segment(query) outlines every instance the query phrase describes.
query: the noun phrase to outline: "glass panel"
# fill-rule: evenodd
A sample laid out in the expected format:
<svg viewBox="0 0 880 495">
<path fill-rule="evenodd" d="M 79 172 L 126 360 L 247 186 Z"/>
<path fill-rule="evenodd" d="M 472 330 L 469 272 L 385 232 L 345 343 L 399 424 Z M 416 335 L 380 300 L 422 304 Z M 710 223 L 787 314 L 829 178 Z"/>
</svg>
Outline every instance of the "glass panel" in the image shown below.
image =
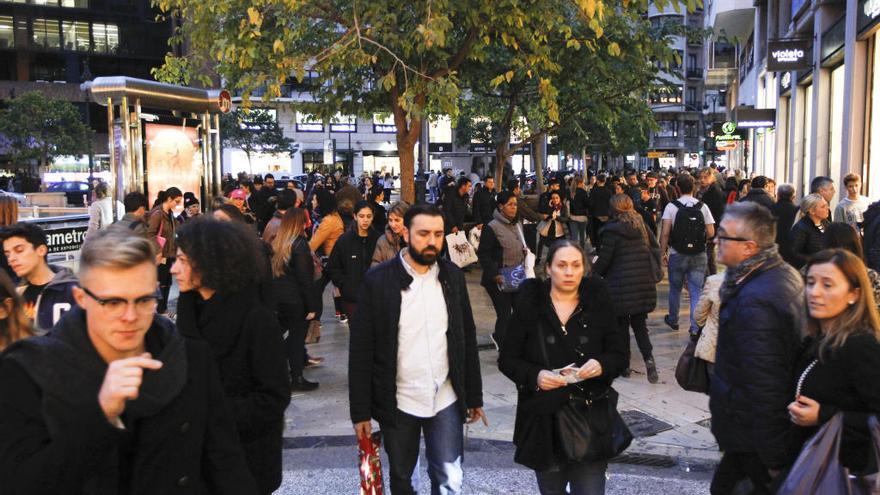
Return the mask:
<svg viewBox="0 0 880 495">
<path fill-rule="evenodd" d="M 843 126 L 844 111 L 843 107 L 844 99 L 844 65 L 840 65 L 831 72 L 831 106 L 829 128 L 829 145 L 828 168 L 828 175 L 836 181 L 840 175 L 842 139 L 841 131 Z"/>
<path fill-rule="evenodd" d="M 380 114 L 374 114 L 373 119 L 373 125 L 375 133 L 396 133 L 396 127 L 393 115 L 389 114 L 384 115 Z"/>
<path fill-rule="evenodd" d="M 296 112 L 296 130 L 299 132 L 323 132 L 324 130 L 323 121 L 311 115 L 300 112 Z"/>
<path fill-rule="evenodd" d="M 103 53 L 107 53 L 107 40 L 106 25 L 99 23 L 92 23 L 92 29 L 94 41 L 94 48 L 96 52 Z"/>
<path fill-rule="evenodd" d="M 872 197 L 878 197 L 878 188 L 880 185 L 880 45 L 880 34 L 874 36 L 872 44 L 873 46 L 873 67 L 871 79 L 871 110 L 870 133 L 867 137 L 868 145 L 868 175 L 869 179 L 866 182 L 866 193 Z"/>
<path fill-rule="evenodd" d="M 803 148 L 803 155 L 802 170 L 806 171 L 808 169 L 811 162 L 812 150 L 812 142 L 811 138 L 812 128 L 813 89 L 812 83 L 806 87 L 804 93 L 805 97 L 804 106 L 804 116 L 803 129 L 804 129 L 802 150 Z"/>
<path fill-rule="evenodd" d="M 357 128 L 356 116 L 344 116 L 338 113 L 330 119 L 330 132 L 340 132 L 351 133 L 356 132 Z"/>
<path fill-rule="evenodd" d="M 119 35 L 118 26 L 111 24 L 107 24 L 105 25 L 107 36 L 107 51 L 111 53 L 115 53 L 118 49 L 119 45 Z"/>
<path fill-rule="evenodd" d="M 69 8 L 88 8 L 88 0 L 61 0 L 61 6 Z"/>
<path fill-rule="evenodd" d="M 64 49 L 74 51 L 89 51 L 89 38 L 88 23 L 75 21 L 63 21 L 62 27 L 64 42 Z"/>
<path fill-rule="evenodd" d="M 32 0 L 31 4 L 32 3 L 36 5 L 42 5 L 55 6 L 59 5 L 58 0 Z"/>
<path fill-rule="evenodd" d="M 33 40 L 35 45 L 45 48 L 61 48 L 60 21 L 56 20 L 38 19 L 34 19 L 33 24 Z"/>
<path fill-rule="evenodd" d="M 436 120 L 429 123 L 429 143 L 452 143 L 452 137 L 451 120 L 449 116 L 438 116 Z"/>
<path fill-rule="evenodd" d="M 13 20 L 12 16 L 0 16 L 0 48 L 10 48 L 14 46 L 14 41 Z"/>
</svg>

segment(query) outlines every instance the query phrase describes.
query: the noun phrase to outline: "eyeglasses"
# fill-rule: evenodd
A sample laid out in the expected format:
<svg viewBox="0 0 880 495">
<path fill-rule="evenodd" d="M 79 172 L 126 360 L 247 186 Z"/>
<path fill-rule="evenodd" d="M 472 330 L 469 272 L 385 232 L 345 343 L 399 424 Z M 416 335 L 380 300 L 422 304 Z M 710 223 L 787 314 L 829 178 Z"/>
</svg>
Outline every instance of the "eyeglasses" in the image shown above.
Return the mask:
<svg viewBox="0 0 880 495">
<path fill-rule="evenodd" d="M 157 306 L 160 297 L 158 292 L 152 295 L 139 297 L 132 301 L 121 298 L 101 298 L 97 296 L 85 287 L 81 287 L 85 294 L 96 301 L 112 317 L 121 317 L 126 311 L 130 303 L 134 305 L 135 311 L 142 316 L 150 314 L 154 312 Z"/>
<path fill-rule="evenodd" d="M 722 240 L 736 242 L 748 242 L 752 240 L 750 239 L 749 239 L 741 237 L 736 237 L 724 235 L 725 234 L 723 231 L 719 231 L 718 235 L 716 236 L 718 240 Z"/>
</svg>

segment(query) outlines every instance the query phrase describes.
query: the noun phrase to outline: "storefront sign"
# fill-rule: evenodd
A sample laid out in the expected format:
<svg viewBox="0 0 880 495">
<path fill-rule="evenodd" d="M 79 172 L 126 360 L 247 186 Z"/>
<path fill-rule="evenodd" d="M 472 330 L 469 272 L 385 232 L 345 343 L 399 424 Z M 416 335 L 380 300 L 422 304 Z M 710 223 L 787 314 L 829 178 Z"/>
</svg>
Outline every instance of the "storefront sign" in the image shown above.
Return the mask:
<svg viewBox="0 0 880 495">
<path fill-rule="evenodd" d="M 452 143 L 429 143 L 429 153 L 444 153 L 453 151 Z"/>
<path fill-rule="evenodd" d="M 775 127 L 776 114 L 775 109 L 757 109 L 745 107 L 740 107 L 735 110 L 736 120 L 736 126 L 741 129 L 756 128 L 770 128 Z"/>
<path fill-rule="evenodd" d="M 647 154 L 647 158 L 652 159 L 664 157 L 666 154 L 665 152 L 657 151 L 648 151 Z"/>
<path fill-rule="evenodd" d="M 768 42 L 767 71 L 787 71 L 808 69 L 812 67 L 812 62 L 811 41 L 807 40 L 777 40 Z"/>
<path fill-rule="evenodd" d="M 788 92 L 791 88 L 792 77 L 791 72 L 784 72 L 780 78 L 780 86 L 781 92 Z"/>
<path fill-rule="evenodd" d="M 46 231 L 48 252 L 49 254 L 76 251 L 80 249 L 84 241 L 87 229 L 87 224 L 80 226 L 48 230 Z"/>
<path fill-rule="evenodd" d="M 716 133 L 715 137 L 716 149 L 720 151 L 729 151 L 735 149 L 738 141 L 741 141 L 747 138 L 747 131 L 738 128 L 737 122 L 728 121 L 720 124 L 716 124 L 717 128 L 715 129 Z"/>
<path fill-rule="evenodd" d="M 737 147 L 737 141 L 719 142 L 716 141 L 716 151 L 734 151 Z"/>
</svg>

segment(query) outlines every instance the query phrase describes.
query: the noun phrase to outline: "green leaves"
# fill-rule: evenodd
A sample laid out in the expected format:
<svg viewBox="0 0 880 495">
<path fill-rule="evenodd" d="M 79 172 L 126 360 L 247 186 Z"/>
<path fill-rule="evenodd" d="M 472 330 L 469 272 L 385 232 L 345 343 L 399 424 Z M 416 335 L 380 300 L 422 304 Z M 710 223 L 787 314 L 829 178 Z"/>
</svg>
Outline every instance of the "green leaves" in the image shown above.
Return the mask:
<svg viewBox="0 0 880 495">
<path fill-rule="evenodd" d="M 92 132 L 83 121 L 79 112 L 74 105 L 66 101 L 50 99 L 37 92 L 29 92 L 8 101 L 6 108 L 0 110 L 0 131 L 8 141 L 8 150 L 14 166 L 25 160 L 39 159 L 43 166 L 52 161 L 55 157 L 63 155 L 81 156 L 87 153 Z"/>
</svg>

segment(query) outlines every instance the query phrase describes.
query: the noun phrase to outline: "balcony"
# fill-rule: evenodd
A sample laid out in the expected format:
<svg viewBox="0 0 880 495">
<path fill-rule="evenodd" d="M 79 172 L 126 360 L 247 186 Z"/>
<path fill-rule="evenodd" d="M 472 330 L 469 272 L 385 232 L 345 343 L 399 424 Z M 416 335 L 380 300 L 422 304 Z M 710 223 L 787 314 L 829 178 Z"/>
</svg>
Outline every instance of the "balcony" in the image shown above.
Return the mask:
<svg viewBox="0 0 880 495">
<path fill-rule="evenodd" d="M 703 68 L 694 67 L 694 68 L 687 69 L 686 74 L 687 78 L 690 79 L 702 80 L 704 75 Z"/>
<path fill-rule="evenodd" d="M 705 17 L 705 26 L 713 28 L 715 35 L 720 36 L 724 35 L 730 38 L 745 38 L 753 30 L 755 11 L 753 0 L 719 0 L 712 3 Z"/>
</svg>

